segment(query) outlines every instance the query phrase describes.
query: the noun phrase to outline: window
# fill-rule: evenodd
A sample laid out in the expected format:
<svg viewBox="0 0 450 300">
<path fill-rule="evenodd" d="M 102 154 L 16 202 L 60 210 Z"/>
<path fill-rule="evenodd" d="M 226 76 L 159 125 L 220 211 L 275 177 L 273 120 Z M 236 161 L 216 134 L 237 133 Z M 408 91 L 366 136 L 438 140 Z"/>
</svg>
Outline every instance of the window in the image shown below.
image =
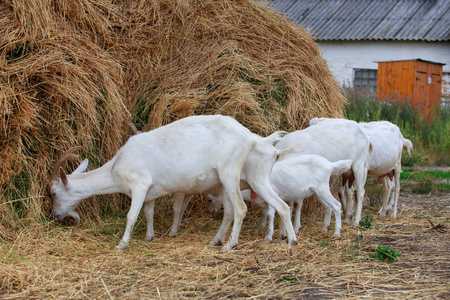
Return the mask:
<svg viewBox="0 0 450 300">
<path fill-rule="evenodd" d="M 354 69 L 354 87 L 359 87 L 369 89 L 371 92 L 376 93 L 377 87 L 377 70 L 375 69 Z"/>
</svg>

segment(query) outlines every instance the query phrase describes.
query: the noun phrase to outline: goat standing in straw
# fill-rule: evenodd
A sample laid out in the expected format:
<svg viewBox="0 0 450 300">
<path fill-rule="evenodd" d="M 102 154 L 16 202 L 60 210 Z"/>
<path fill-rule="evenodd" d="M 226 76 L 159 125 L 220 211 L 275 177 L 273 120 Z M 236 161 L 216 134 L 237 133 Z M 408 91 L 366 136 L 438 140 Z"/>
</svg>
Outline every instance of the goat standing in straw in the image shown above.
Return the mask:
<svg viewBox="0 0 450 300">
<path fill-rule="evenodd" d="M 290 210 L 286 203 L 280 199 L 271 186 L 269 176 L 273 166 L 281 151 L 277 151 L 271 144 L 281 137 L 278 131 L 265 139 L 252 133 L 233 118 L 216 115 L 217 116 L 198 116 L 188 117 L 151 131 L 132 136 L 111 160 L 98 169 L 84 173 L 88 163 L 87 159 L 71 174 L 67 175 L 61 166 L 64 161 L 78 156 L 72 153 L 63 156 L 57 163 L 54 169 L 52 178 L 53 210 L 54 215 L 59 221 L 69 216 L 79 220 L 79 215 L 74 211 L 81 200 L 99 194 L 124 193 L 132 198 L 131 206 L 127 216 L 127 222 L 125 232 L 117 248 L 122 249 L 127 248 L 133 227 L 143 205 L 148 224 L 146 239 L 151 238 L 149 234 L 150 224 L 153 220 L 154 202 L 156 198 L 173 193 L 183 193 L 189 195 L 197 193 L 206 193 L 219 189 L 223 189 L 225 211 L 222 224 L 211 245 L 220 245 L 224 240 L 227 231 L 234 219 L 232 231 L 229 240 L 221 250 L 228 251 L 237 245 L 242 222 L 247 210 L 240 192 L 242 186 L 250 188 L 277 210 L 282 219 L 287 232 L 289 248 L 297 239 L 290 219 Z"/>
</svg>

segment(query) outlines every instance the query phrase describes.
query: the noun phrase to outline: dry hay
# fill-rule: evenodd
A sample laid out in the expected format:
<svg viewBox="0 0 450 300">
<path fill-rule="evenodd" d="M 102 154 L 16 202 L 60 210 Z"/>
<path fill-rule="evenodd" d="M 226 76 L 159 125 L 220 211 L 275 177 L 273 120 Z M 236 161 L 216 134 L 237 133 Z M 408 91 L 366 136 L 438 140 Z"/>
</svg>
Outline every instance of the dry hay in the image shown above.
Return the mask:
<svg viewBox="0 0 450 300">
<path fill-rule="evenodd" d="M 172 11 L 171 31 L 168 37 L 164 24 L 159 25 L 161 29 L 156 32 L 147 32 L 143 29 L 133 30 L 133 35 L 152 36 L 153 43 L 149 45 L 146 39 L 139 49 L 151 53 L 160 52 L 156 49 L 151 49 L 156 45 L 165 49 L 158 61 L 151 61 L 156 76 L 146 70 L 137 73 L 145 79 L 137 79 L 139 97 L 137 104 L 141 111 L 145 112 L 144 121 L 147 117 L 156 124 L 164 124 L 171 120 L 190 115 L 203 113 L 207 114 L 216 113 L 232 115 L 253 131 L 262 134 L 267 134 L 282 127 L 288 130 L 303 128 L 311 117 L 319 115 L 341 116 L 342 99 L 336 84 L 310 35 L 302 29 L 294 26 L 282 17 L 262 8 L 250 1 L 216 1 L 202 2 L 178 1 L 163 11 L 151 6 L 128 11 L 134 16 L 139 15 L 147 19 L 151 16 L 151 21 L 159 24 L 167 21 L 168 17 L 164 12 Z M 128 33 L 131 29 L 124 26 L 120 29 Z M 139 82 L 148 82 L 143 87 Z"/>
<path fill-rule="evenodd" d="M 84 154 L 91 158 L 114 152 L 123 142 L 123 130 L 120 125 L 130 118 L 129 114 L 123 102 L 120 89 L 124 81 L 122 66 L 110 56 L 106 48 L 94 40 L 93 28 L 82 28 L 82 24 L 95 26 L 102 23 L 95 9 L 88 7 L 77 12 L 72 10 L 78 5 L 92 3 L 61 1 L 32 1 L 2 1 L 0 5 L 0 139 L 2 143 L 0 151 L 0 182 L 2 190 L 0 212 L 2 219 L 14 224 L 21 218 L 39 218 L 48 211 L 50 206 L 48 185 L 51 166 L 55 158 L 71 146 L 81 144 L 87 149 Z M 91 159 L 95 164 L 105 159 Z M 6 206 L 6 201 L 13 202 Z"/>
<path fill-rule="evenodd" d="M 200 216 L 188 212 L 187 219 L 183 221 L 178 237 L 167 237 L 168 221 L 161 217 L 157 222 L 156 239 L 148 243 L 144 243 L 145 225 L 141 218 L 131 241 L 130 249 L 120 252 L 113 250 L 121 237 L 124 219 L 112 219 L 95 227 L 91 224 L 86 224 L 82 227 L 66 227 L 51 223 L 39 223 L 24 229 L 0 246 L 0 299 L 54 299 L 59 298 L 82 299 L 153 299 L 196 298 L 319 299 L 342 298 L 424 299 L 449 299 L 450 253 L 448 248 L 449 232 L 441 233 L 431 227 L 428 220 L 448 226 L 450 199 L 448 195 L 423 197 L 413 195 L 400 198 L 399 217 L 395 220 L 376 216 L 377 208 L 364 207 L 364 213 L 371 213 L 374 219 L 372 229 L 362 231 L 344 224 L 341 238 L 332 240 L 332 229 L 326 233 L 320 231 L 322 217 L 317 215 L 305 218 L 303 222 L 304 227 L 299 234 L 299 242 L 289 253 L 283 245 L 263 241 L 264 232 L 258 232 L 259 212 L 253 207 L 245 220 L 239 246 L 230 252 L 220 253 L 219 248 L 206 245 L 214 236 L 220 223 L 220 217 L 215 218 L 207 214 Z M 387 263 L 369 257 L 380 244 L 397 250 L 401 255 L 397 262 Z"/>
<path fill-rule="evenodd" d="M 309 33 L 276 14 L 251 1 L 225 1 L 163 0 L 155 1 L 7 0 L 0 3 L 0 161 L 0 184 L 2 189 L 0 209 L 2 220 L 15 227 L 24 218 L 34 219 L 47 216 L 51 205 L 48 182 L 51 165 L 65 150 L 75 145 L 84 145 L 81 155 L 91 159 L 91 169 L 107 161 L 125 141 L 128 129 L 125 122 L 131 119 L 141 127 L 145 122 L 159 126 L 180 118 L 195 114 L 221 114 L 233 116 L 254 132 L 266 135 L 277 129 L 292 130 L 302 128 L 312 116 L 341 116 L 343 99 L 336 84 Z M 81 207 L 87 218 L 99 218 L 101 211 L 119 211 L 127 206 L 124 198 L 108 196 L 108 205 L 103 201 L 86 202 Z"/>
</svg>

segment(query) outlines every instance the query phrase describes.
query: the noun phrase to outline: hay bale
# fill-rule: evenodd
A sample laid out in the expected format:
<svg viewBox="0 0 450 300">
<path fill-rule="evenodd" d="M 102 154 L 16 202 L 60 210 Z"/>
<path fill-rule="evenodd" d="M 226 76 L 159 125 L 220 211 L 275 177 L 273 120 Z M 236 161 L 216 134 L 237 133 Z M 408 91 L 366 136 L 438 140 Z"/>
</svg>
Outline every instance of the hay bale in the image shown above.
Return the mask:
<svg viewBox="0 0 450 300">
<path fill-rule="evenodd" d="M 48 186 L 49 174 L 52 164 L 65 150 L 74 145 L 84 145 L 82 155 L 90 158 L 95 167 L 110 159 L 127 138 L 125 121 L 132 119 L 136 123 L 153 123 L 159 126 L 193 114 L 221 114 L 233 116 L 251 130 L 264 136 L 280 128 L 289 131 L 305 127 L 309 119 L 316 116 L 341 117 L 343 100 L 337 84 L 328 69 L 309 33 L 291 23 L 281 16 L 252 1 L 192 1 L 184 0 L 134 1 L 11 0 L 0 3 L 0 138 L 2 142 L 0 153 L 0 182 L 3 192 L 1 201 L 0 210 L 1 220 L 13 224 L 18 217 L 47 215 L 51 205 Z M 92 217 L 98 217 L 101 211 L 120 210 L 128 203 L 123 198 L 108 196 L 108 201 L 85 202 L 80 209 Z"/>
<path fill-rule="evenodd" d="M 169 1 L 162 7 L 155 7 L 152 2 L 143 7 L 128 6 L 127 11 L 137 19 L 147 19 L 157 25 L 150 27 L 134 25 L 121 27 L 126 36 L 144 37 L 138 52 L 128 51 L 136 56 L 128 56 L 128 63 L 135 66 L 129 70 L 140 69 L 132 97 L 138 120 L 162 125 L 179 118 L 194 114 L 209 114 L 220 113 L 233 116 L 253 131 L 262 134 L 268 134 L 278 129 L 293 130 L 303 128 L 311 118 L 318 115 L 341 116 L 342 99 L 337 85 L 310 34 L 300 27 L 295 26 L 283 17 L 251 1 L 223 1 L 219 2 Z M 145 70 L 140 64 L 144 56 L 152 59 Z"/>
<path fill-rule="evenodd" d="M 123 129 L 117 126 L 130 118 L 129 113 L 122 100 L 121 89 L 124 82 L 122 66 L 107 50 L 107 44 L 101 43 L 101 34 L 105 31 L 104 14 L 94 3 L 63 1 L 25 1 L 3 1 L 0 10 L 0 18 L 2 23 L 0 27 L 0 71 L 1 131 L 0 170 L 3 204 L 7 201 L 21 200 L 8 205 L 0 205 L 2 220 L 16 222 L 17 217 L 37 217 L 48 212 L 51 205 L 48 186 L 50 170 L 54 160 L 72 145 L 82 145 L 86 148 L 83 154 L 89 157 L 104 157 L 93 161 L 94 165 L 102 163 L 114 153 L 123 142 Z M 83 8 L 77 9 L 83 3 Z"/>
</svg>

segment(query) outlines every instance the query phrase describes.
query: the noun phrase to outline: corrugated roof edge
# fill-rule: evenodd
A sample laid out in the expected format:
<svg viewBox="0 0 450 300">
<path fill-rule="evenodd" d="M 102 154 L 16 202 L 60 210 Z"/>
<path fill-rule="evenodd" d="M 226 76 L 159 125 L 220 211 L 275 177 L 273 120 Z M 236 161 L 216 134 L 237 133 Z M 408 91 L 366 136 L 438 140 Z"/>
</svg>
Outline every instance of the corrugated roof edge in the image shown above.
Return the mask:
<svg viewBox="0 0 450 300">
<path fill-rule="evenodd" d="M 389 14 L 381 17 L 379 20 L 385 23 L 382 27 L 378 29 L 383 31 L 374 32 L 375 24 L 370 24 L 357 18 L 361 23 L 368 26 L 362 30 L 351 30 L 350 24 L 340 21 L 340 27 L 335 28 L 323 29 L 326 24 L 332 20 L 337 11 L 345 6 L 347 9 L 354 7 L 350 5 L 344 6 L 356 0 L 335 0 L 329 2 L 336 4 L 334 9 L 330 9 L 318 12 L 317 11 L 324 2 L 324 0 L 293 1 L 279 0 L 260 0 L 271 4 L 268 8 L 277 11 L 293 22 L 309 30 L 313 35 L 316 41 L 409 41 L 433 42 L 440 43 L 450 42 L 450 30 L 448 25 L 450 21 L 450 0 L 361 0 L 357 4 L 366 5 L 368 9 L 377 10 L 393 3 L 395 8 L 396 15 L 408 7 L 408 14 L 396 19 L 392 19 Z M 298 12 L 302 9 L 306 9 L 309 15 L 316 12 L 312 18 L 315 20 L 306 22 L 307 18 L 299 18 Z M 387 34 L 386 30 L 390 29 L 393 21 L 396 26 L 402 29 Z M 416 4 L 412 9 L 411 4 Z M 441 12 L 436 15 L 436 11 Z"/>
<path fill-rule="evenodd" d="M 449 42 L 450 42 L 450 38 L 446 39 L 429 39 L 417 38 L 413 39 L 397 38 L 388 38 L 390 39 L 382 38 L 362 38 L 342 39 L 338 38 L 334 39 L 323 39 L 315 37 L 314 38 L 314 33 L 312 33 L 313 37 L 316 42 L 328 41 L 332 42 L 333 41 L 408 41 L 427 42 L 431 42 L 429 43 L 438 42 L 442 43 Z"/>
<path fill-rule="evenodd" d="M 426 60 L 418 58 L 414 58 L 410 59 L 395 60 L 381 61 L 375 61 L 373 62 L 380 63 L 389 62 L 393 62 L 410 61 L 419 61 L 431 63 L 442 65 L 447 65 L 444 63 L 436 62 L 428 60 Z"/>
</svg>

